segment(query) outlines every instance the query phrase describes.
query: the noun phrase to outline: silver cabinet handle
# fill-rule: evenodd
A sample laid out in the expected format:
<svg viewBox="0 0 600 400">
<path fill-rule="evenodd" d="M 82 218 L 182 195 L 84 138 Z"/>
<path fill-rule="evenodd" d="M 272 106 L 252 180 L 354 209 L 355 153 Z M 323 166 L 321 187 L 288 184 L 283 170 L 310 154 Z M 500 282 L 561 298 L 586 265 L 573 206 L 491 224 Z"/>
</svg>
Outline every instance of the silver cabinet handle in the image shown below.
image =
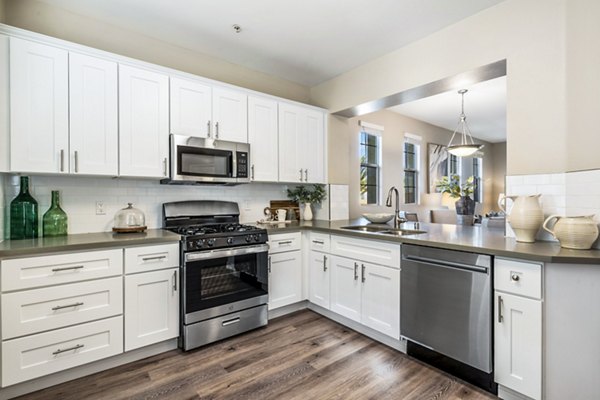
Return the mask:
<svg viewBox="0 0 600 400">
<path fill-rule="evenodd" d="M 365 273 L 365 269 L 366 269 L 364 264 L 361 264 L 361 281 L 364 283 L 366 280 Z"/>
<path fill-rule="evenodd" d="M 354 280 L 357 280 L 358 278 L 358 271 L 357 273 L 358 267 L 358 263 L 355 262 L 354 265 Z"/>
<path fill-rule="evenodd" d="M 145 262 L 146 261 L 158 260 L 162 260 L 167 258 L 167 256 L 163 255 L 161 256 L 144 257 L 141 259 Z"/>
<path fill-rule="evenodd" d="M 324 245 L 324 241 L 316 240 L 312 240 L 312 243 L 323 245 Z"/>
<path fill-rule="evenodd" d="M 175 270 L 173 274 L 172 281 L 172 287 L 174 292 L 176 292 L 178 290 L 177 277 L 177 270 Z"/>
<path fill-rule="evenodd" d="M 519 275 L 515 273 L 514 272 L 511 276 L 511 280 L 515 282 L 518 282 L 520 279 Z"/>
<path fill-rule="evenodd" d="M 271 268 L 272 264 L 271 257 L 270 255 L 268 258 L 268 273 L 271 273 Z"/>
<path fill-rule="evenodd" d="M 60 152 L 60 171 L 63 172 L 64 172 L 65 165 L 64 160 L 64 149 L 61 149 Z"/>
<path fill-rule="evenodd" d="M 327 270 L 327 256 L 325 255 L 323 255 L 323 271 L 326 272 Z"/>
<path fill-rule="evenodd" d="M 80 349 L 84 347 L 84 345 L 80 344 L 78 344 L 74 346 L 69 348 L 63 349 L 59 349 L 55 351 L 51 354 L 56 355 L 57 355 L 62 353 Z"/>
<path fill-rule="evenodd" d="M 166 176 L 167 176 L 167 171 L 168 173 L 167 169 L 168 161 L 166 157 L 165 157 L 163 161 L 163 175 Z"/>
<path fill-rule="evenodd" d="M 71 270 L 75 270 L 82 269 L 85 267 L 82 265 L 76 265 L 78 266 L 64 267 L 56 268 L 52 269 L 52 272 L 57 272 Z"/>
<path fill-rule="evenodd" d="M 280 245 L 288 245 L 294 243 L 291 240 L 289 241 L 281 241 L 277 243 Z"/>
<path fill-rule="evenodd" d="M 502 323 L 504 318 L 503 317 L 502 312 L 503 304 L 503 300 L 501 296 L 499 294 L 498 296 L 498 323 Z"/>
<path fill-rule="evenodd" d="M 53 312 L 54 311 L 63 309 L 67 308 L 76 307 L 84 305 L 84 303 L 82 302 L 78 302 L 71 304 L 52 307 Z"/>
<path fill-rule="evenodd" d="M 305 178 L 305 182 L 308 182 L 308 169 L 306 169 L 304 170 Z"/>
<path fill-rule="evenodd" d="M 211 134 L 211 122 L 212 121 L 208 120 L 207 125 L 207 137 L 210 138 Z"/>
<path fill-rule="evenodd" d="M 300 182 L 302 182 L 303 178 L 303 169 L 301 169 L 299 170 L 300 176 Z"/>
<path fill-rule="evenodd" d="M 74 168 L 74 172 L 77 173 L 79 172 L 79 167 L 78 152 L 76 149 L 74 152 L 74 164 L 75 164 Z"/>
<path fill-rule="evenodd" d="M 216 122 L 215 125 L 215 138 L 219 139 L 219 122 Z"/>
<path fill-rule="evenodd" d="M 255 169 L 254 164 L 252 164 L 251 169 L 251 179 L 254 180 L 255 178 Z"/>
<path fill-rule="evenodd" d="M 222 326 L 224 327 L 230 325 L 240 322 L 240 317 L 236 317 L 222 322 Z"/>
</svg>

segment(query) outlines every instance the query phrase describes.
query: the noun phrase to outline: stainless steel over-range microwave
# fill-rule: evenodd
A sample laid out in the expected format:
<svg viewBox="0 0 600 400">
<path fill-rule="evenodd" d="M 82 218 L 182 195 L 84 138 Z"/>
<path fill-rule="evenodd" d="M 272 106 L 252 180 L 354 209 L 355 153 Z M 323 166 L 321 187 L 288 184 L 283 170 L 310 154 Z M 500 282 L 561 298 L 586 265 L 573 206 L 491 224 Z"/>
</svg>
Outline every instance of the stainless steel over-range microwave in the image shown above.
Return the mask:
<svg viewBox="0 0 600 400">
<path fill-rule="evenodd" d="M 162 183 L 173 184 L 186 184 L 205 183 L 233 185 L 250 182 L 249 167 L 250 145 L 245 143 L 232 142 L 207 138 L 176 135 L 170 134 L 170 178 L 162 181 Z"/>
</svg>

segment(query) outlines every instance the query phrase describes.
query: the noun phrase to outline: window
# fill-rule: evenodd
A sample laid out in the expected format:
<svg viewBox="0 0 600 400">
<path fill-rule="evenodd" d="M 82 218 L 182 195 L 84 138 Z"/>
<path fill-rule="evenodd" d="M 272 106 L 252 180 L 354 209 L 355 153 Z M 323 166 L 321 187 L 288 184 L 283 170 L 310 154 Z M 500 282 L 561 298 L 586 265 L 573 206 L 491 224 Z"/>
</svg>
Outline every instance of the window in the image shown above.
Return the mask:
<svg viewBox="0 0 600 400">
<path fill-rule="evenodd" d="M 360 205 L 375 205 L 379 204 L 381 183 L 381 134 L 384 128 L 376 129 L 361 121 L 361 131 L 359 136 L 360 174 Z"/>
<path fill-rule="evenodd" d="M 449 166 L 448 170 L 449 172 L 449 176 L 456 175 L 461 175 L 460 170 L 461 164 L 460 162 L 461 158 L 455 155 L 449 154 L 449 157 L 448 162 Z"/>
<path fill-rule="evenodd" d="M 404 144 L 404 204 L 416 204 L 418 201 L 418 183 L 419 161 L 419 152 L 420 146 L 413 140 L 407 137 Z"/>
<path fill-rule="evenodd" d="M 482 159 L 476 157 L 472 159 L 473 164 L 472 175 L 474 178 L 474 182 L 473 201 L 481 203 L 483 200 L 482 169 Z"/>
</svg>

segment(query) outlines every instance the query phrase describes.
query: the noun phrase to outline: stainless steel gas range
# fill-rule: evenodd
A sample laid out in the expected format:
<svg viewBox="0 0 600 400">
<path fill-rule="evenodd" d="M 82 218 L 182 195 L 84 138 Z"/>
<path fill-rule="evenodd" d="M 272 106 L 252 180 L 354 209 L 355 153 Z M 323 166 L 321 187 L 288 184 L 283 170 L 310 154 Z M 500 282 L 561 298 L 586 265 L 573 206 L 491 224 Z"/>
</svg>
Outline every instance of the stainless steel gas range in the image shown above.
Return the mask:
<svg viewBox="0 0 600 400">
<path fill-rule="evenodd" d="M 231 336 L 266 325 L 268 321 L 267 312 L 268 290 L 268 239 L 266 230 L 253 226 L 239 224 L 239 209 L 237 203 L 221 201 L 183 201 L 163 204 L 163 220 L 165 228 L 181 235 L 182 294 L 181 301 L 181 330 L 180 345 L 185 351 Z"/>
</svg>

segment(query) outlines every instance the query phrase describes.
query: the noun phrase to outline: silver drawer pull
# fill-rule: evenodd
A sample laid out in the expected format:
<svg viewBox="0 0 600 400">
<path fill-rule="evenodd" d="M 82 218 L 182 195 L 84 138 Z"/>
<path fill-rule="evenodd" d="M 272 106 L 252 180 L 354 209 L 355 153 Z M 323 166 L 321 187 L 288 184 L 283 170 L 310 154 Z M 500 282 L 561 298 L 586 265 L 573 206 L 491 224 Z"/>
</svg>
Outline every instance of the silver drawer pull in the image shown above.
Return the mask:
<svg viewBox="0 0 600 400">
<path fill-rule="evenodd" d="M 74 346 L 66 349 L 59 349 L 55 351 L 51 354 L 56 355 L 63 353 L 80 349 L 84 347 L 84 345 L 80 344 L 78 344 Z"/>
<path fill-rule="evenodd" d="M 502 309 L 503 307 L 503 300 L 501 296 L 498 296 L 498 323 L 502 323 L 503 321 Z"/>
<path fill-rule="evenodd" d="M 326 272 L 327 270 L 327 256 L 325 255 L 323 255 L 323 271 Z"/>
<path fill-rule="evenodd" d="M 323 245 L 324 245 L 324 241 L 317 240 L 313 240 L 312 243 Z"/>
<path fill-rule="evenodd" d="M 361 264 L 361 281 L 364 283 L 366 280 L 365 272 L 365 268 L 366 268 L 364 264 Z"/>
<path fill-rule="evenodd" d="M 354 280 L 357 280 L 358 278 L 358 273 L 357 271 L 358 267 L 358 263 L 355 262 L 354 265 Z"/>
<path fill-rule="evenodd" d="M 145 257 L 141 259 L 144 261 L 161 260 L 168 258 L 166 257 L 168 256 L 163 255 L 161 256 Z"/>
<path fill-rule="evenodd" d="M 514 272 L 511 276 L 511 280 L 515 282 L 518 282 L 520 279 L 519 275 L 515 273 Z"/>
<path fill-rule="evenodd" d="M 82 269 L 85 267 L 82 265 L 77 265 L 79 266 L 64 267 L 56 268 L 52 269 L 52 272 L 58 272 L 62 271 L 75 270 Z"/>
<path fill-rule="evenodd" d="M 240 322 L 240 318 L 238 317 L 228 320 L 222 322 L 222 326 L 224 327 L 230 325 Z"/>
<path fill-rule="evenodd" d="M 281 241 L 277 243 L 280 245 L 288 245 L 293 243 L 293 241 Z"/>
<path fill-rule="evenodd" d="M 84 305 L 84 303 L 82 302 L 78 302 L 73 304 L 58 306 L 52 307 L 53 312 L 54 311 L 63 309 L 68 308 L 76 307 Z"/>
</svg>

